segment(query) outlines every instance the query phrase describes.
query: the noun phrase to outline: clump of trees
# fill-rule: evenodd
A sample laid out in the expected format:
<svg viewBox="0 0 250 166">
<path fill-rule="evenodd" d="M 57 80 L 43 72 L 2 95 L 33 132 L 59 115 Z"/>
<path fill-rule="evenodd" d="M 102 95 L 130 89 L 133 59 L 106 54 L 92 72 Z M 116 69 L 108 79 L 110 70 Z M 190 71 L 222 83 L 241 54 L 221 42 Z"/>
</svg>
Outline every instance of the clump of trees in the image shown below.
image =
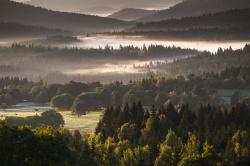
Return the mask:
<svg viewBox="0 0 250 166">
<path fill-rule="evenodd" d="M 73 113 L 78 114 L 86 114 L 87 111 L 94 111 L 101 107 L 101 99 L 99 94 L 95 92 L 91 92 L 89 93 L 82 93 L 78 96 L 76 98 L 73 103 L 72 108 Z"/>
<path fill-rule="evenodd" d="M 73 97 L 70 95 L 65 93 L 65 94 L 58 95 L 53 97 L 51 100 L 51 106 L 57 108 L 65 110 L 69 110 L 71 107 L 73 103 Z"/>
<path fill-rule="evenodd" d="M 46 165 L 60 165 L 64 166 L 69 165 L 74 165 L 76 160 L 75 161 L 74 151 L 70 148 L 71 144 L 68 140 L 69 137 L 71 137 L 68 133 L 62 130 L 56 130 L 50 127 L 45 127 L 37 128 L 32 130 L 26 127 L 22 128 L 10 128 L 5 125 L 5 123 L 1 121 L 0 124 L 0 165 L 35 165 L 39 166 Z M 69 139 L 73 140 L 72 138 Z"/>
</svg>

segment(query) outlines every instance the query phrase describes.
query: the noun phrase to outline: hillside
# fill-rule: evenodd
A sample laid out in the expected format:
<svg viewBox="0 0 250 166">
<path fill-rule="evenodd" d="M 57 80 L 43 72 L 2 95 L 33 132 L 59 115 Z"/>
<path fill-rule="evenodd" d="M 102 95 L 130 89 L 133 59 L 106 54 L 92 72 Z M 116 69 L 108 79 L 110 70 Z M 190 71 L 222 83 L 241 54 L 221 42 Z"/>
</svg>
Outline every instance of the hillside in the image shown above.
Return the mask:
<svg viewBox="0 0 250 166">
<path fill-rule="evenodd" d="M 51 29 L 40 27 L 30 26 L 14 23 L 8 23 L 0 22 L 0 37 L 3 38 L 9 38 L 16 37 L 14 38 L 21 37 L 34 37 L 45 36 L 61 34 L 69 34 L 69 32 L 62 31 L 57 29 Z"/>
<path fill-rule="evenodd" d="M 250 6 L 250 1 L 248 0 L 186 0 L 174 6 L 169 8 L 170 9 L 163 10 L 149 16 L 143 17 L 145 18 L 140 19 L 140 21 L 158 21 L 175 18 L 180 18 L 184 17 L 197 16 L 210 13 L 214 13 L 233 9 L 238 9 L 249 8 Z"/>
<path fill-rule="evenodd" d="M 213 14 L 209 14 L 201 16 L 194 17 L 190 17 L 178 19 L 172 19 L 163 21 L 146 23 L 139 23 L 134 27 L 120 33 L 124 35 L 141 35 L 156 38 L 172 39 L 205 40 L 250 40 L 250 22 L 248 21 L 250 17 L 250 9 L 238 9 L 236 10 L 232 10 Z"/>
<path fill-rule="evenodd" d="M 131 21 L 136 20 L 149 15 L 156 13 L 156 11 L 154 10 L 147 10 L 141 9 L 129 8 L 125 8 L 110 15 L 107 17 L 111 18 L 127 21 Z"/>
<path fill-rule="evenodd" d="M 79 14 L 61 12 L 57 12 L 45 9 L 11 1 L 7 0 L 0 0 L 0 21 L 5 22 L 14 22 L 27 25 L 40 26 L 48 28 L 57 29 L 61 29 L 77 33 L 87 33 L 96 32 L 111 31 L 118 30 L 125 27 L 129 25 L 129 23 L 113 19 Z"/>
<path fill-rule="evenodd" d="M 132 31 L 159 31 L 176 30 L 180 30 L 195 29 L 200 28 L 198 29 L 225 28 L 237 28 L 250 27 L 250 22 L 248 21 L 250 17 L 250 8 L 248 9 L 244 9 L 232 10 L 224 12 L 214 13 L 216 14 L 210 14 L 199 16 L 193 17 L 189 17 L 178 19 L 172 19 L 163 21 L 144 23 L 140 23 L 138 24 L 134 27 L 129 30 Z"/>
</svg>

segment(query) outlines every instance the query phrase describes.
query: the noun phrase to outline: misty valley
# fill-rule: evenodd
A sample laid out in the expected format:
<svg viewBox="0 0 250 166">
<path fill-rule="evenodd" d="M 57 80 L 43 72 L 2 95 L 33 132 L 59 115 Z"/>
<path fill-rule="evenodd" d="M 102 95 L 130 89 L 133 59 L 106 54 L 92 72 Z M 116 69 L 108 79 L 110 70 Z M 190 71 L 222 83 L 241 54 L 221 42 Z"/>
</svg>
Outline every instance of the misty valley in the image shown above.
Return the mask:
<svg viewBox="0 0 250 166">
<path fill-rule="evenodd" d="M 8 166 L 152 166 L 250 166 L 250 0 L 125 0 L 0 0 L 0 165 Z"/>
<path fill-rule="evenodd" d="M 206 51 L 213 53 L 217 52 L 219 48 L 224 49 L 232 48 L 234 50 L 243 49 L 246 44 L 250 43 L 249 41 L 198 41 L 160 40 L 152 39 L 141 36 L 122 36 L 100 35 L 79 36 L 75 37 L 65 36 L 51 36 L 43 38 L 29 39 L 17 39 L 17 42 L 13 42 L 15 39 L 2 43 L 2 59 L 5 55 L 7 50 L 16 50 L 11 53 L 13 59 L 8 59 L 8 62 L 2 61 L 1 66 L 6 69 L 1 72 L 2 75 L 20 76 L 30 78 L 28 79 L 38 81 L 42 79 L 50 83 L 54 83 L 67 82 L 72 80 L 77 81 L 85 81 L 89 82 L 94 81 L 108 82 L 117 81 L 123 81 L 127 82 L 133 79 L 142 78 L 150 72 L 159 72 L 151 67 L 163 63 L 172 63 L 175 61 L 192 57 Z"/>
</svg>

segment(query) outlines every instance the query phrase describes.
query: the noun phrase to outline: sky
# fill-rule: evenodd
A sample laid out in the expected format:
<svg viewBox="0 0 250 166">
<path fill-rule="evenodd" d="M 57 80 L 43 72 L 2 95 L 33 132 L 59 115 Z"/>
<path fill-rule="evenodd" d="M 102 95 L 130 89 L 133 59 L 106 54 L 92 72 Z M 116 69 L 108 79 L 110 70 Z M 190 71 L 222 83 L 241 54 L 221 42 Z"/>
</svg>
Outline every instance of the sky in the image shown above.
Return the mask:
<svg viewBox="0 0 250 166">
<path fill-rule="evenodd" d="M 157 10 L 166 9 L 173 5 L 182 1 L 184 0 L 13 0 L 19 2 L 32 1 L 32 5 L 38 6 L 58 11 L 75 12 L 85 14 L 97 15 L 102 16 L 106 16 L 111 14 L 119 10 L 126 8 L 137 8 L 153 10 Z"/>
</svg>

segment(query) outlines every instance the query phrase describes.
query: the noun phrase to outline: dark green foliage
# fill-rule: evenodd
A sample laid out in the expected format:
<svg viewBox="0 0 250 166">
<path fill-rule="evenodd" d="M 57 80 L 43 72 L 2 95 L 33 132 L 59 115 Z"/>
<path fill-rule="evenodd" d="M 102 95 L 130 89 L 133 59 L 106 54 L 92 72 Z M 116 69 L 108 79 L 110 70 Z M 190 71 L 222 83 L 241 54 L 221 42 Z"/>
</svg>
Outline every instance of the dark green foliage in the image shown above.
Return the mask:
<svg viewBox="0 0 250 166">
<path fill-rule="evenodd" d="M 118 114 L 114 108 L 107 108 L 96 129 L 96 134 L 100 133 L 102 142 L 111 137 L 118 143 L 126 140 L 130 147 L 145 146 L 149 146 L 151 159 L 152 157 L 151 163 L 155 162 L 155 165 L 212 165 L 229 163 L 233 164 L 237 163 L 241 163 L 245 164 L 249 162 L 249 158 L 247 159 L 250 149 L 248 146 L 248 134 L 250 126 L 249 122 L 250 114 L 250 107 L 244 104 L 238 104 L 229 111 L 226 110 L 222 107 L 217 107 L 208 105 L 199 107 L 201 108 L 195 113 L 191 111 L 188 105 L 182 105 L 178 110 L 170 101 L 165 106 L 158 110 L 153 107 L 151 108 L 149 117 L 146 110 L 140 107 L 141 103 L 135 104 L 131 107 L 127 105 Z M 226 158 L 227 154 L 233 154 L 234 158 Z M 139 121 L 144 124 L 141 125 L 136 125 L 138 120 Z M 130 118 L 120 118 L 124 115 Z M 126 151 L 127 155 L 131 152 Z M 140 115 L 136 119 L 136 115 Z M 167 134 L 165 142 L 164 139 Z"/>
<path fill-rule="evenodd" d="M 71 152 L 71 151 L 68 147 L 67 142 L 64 141 L 64 135 L 58 131 L 56 131 L 50 128 L 38 128 L 33 131 L 27 128 L 19 129 L 13 128 L 13 129 L 6 127 L 3 123 L 0 126 L 0 164 L 4 166 L 20 165 L 21 166 L 29 166 L 38 165 L 36 166 L 53 165 L 63 166 L 70 165 L 74 165 L 74 157 Z"/>
<path fill-rule="evenodd" d="M 94 111 L 101 107 L 102 105 L 102 101 L 100 99 L 100 94 L 93 92 L 89 93 L 83 93 L 76 97 L 76 98 L 73 103 L 72 107 L 72 111 L 77 114 L 86 114 L 87 111 Z"/>
</svg>

